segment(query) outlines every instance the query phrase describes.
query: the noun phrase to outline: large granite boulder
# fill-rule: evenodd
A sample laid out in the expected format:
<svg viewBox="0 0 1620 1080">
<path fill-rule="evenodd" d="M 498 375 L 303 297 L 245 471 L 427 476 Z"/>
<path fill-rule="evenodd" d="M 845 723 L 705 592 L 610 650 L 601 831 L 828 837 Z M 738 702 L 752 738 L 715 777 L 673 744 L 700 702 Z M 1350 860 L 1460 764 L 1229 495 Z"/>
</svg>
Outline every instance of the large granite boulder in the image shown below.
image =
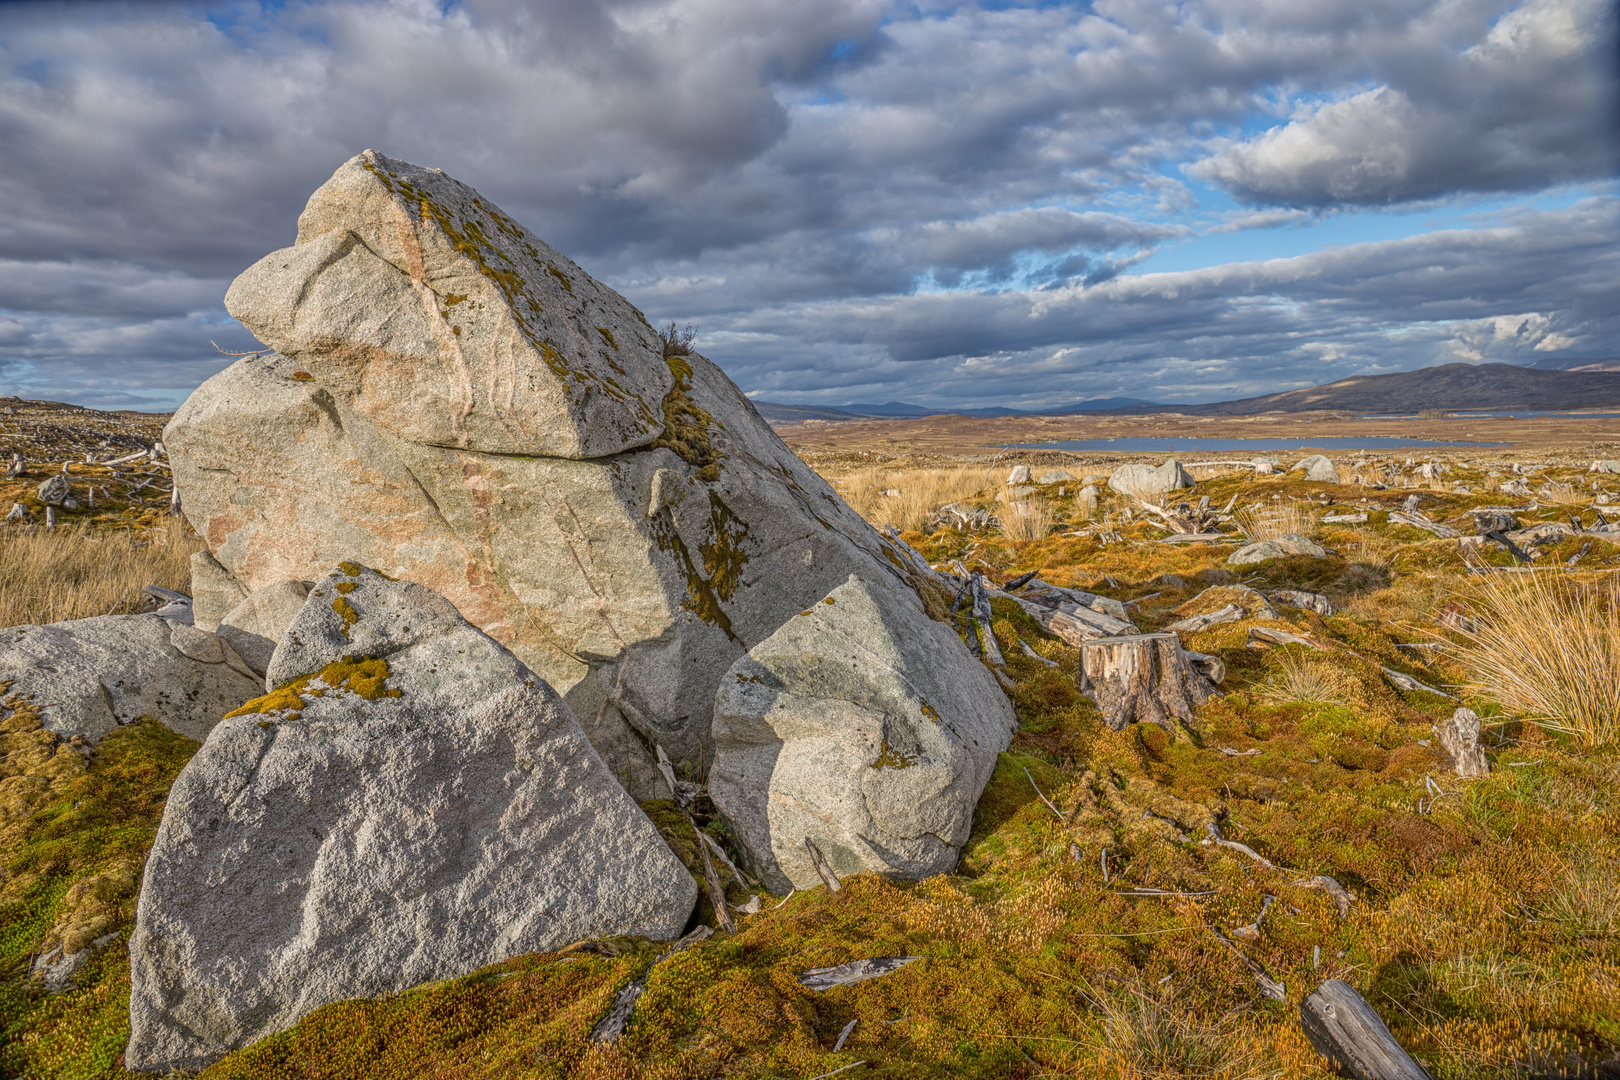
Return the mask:
<svg viewBox="0 0 1620 1080">
<path fill-rule="evenodd" d="M 761 877 L 774 891 L 811 887 L 819 881 L 803 841 L 811 838 L 839 874 L 870 872 L 915 879 L 954 870 L 980 795 L 1018 721 L 989 671 L 973 657 L 951 629 L 930 619 L 912 591 L 881 581 L 852 577 L 735 662 L 718 690 L 714 713 L 715 756 L 709 775 L 709 794 L 732 825 Z"/>
<path fill-rule="evenodd" d="M 371 996 L 465 973 L 504 958 L 602 934 L 678 938 L 697 898 L 694 881 L 651 823 L 608 771 L 559 695 L 501 646 L 465 622 L 448 602 L 426 589 L 350 564 L 319 579 L 271 661 L 277 690 L 221 722 L 173 784 L 142 883 L 131 953 L 131 1035 L 125 1063 L 137 1071 L 193 1068 L 292 1024 L 314 1008 L 340 999 Z"/>
<path fill-rule="evenodd" d="M 9 683 L 8 694 L 19 694 L 39 708 L 43 727 L 65 738 L 80 733 L 93 745 L 120 724 L 147 716 L 192 739 L 202 741 L 222 716 L 264 691 L 239 658 L 213 634 L 151 614 L 102 616 L 43 625 L 19 625 L 0 630 L 0 683 Z"/>
<path fill-rule="evenodd" d="M 1171 491 L 1195 487 L 1195 481 L 1178 460 L 1171 458 L 1157 466 L 1145 463 L 1130 463 L 1117 467 L 1109 477 L 1108 486 L 1113 490 L 1133 498 L 1150 499 Z"/>
<path fill-rule="evenodd" d="M 226 297 L 229 310 L 276 352 L 244 359 L 199 387 L 164 432 L 186 514 L 243 595 L 278 581 L 309 580 L 324 567 L 351 558 L 436 590 L 564 695 L 614 770 L 642 798 L 662 791 L 648 750 L 655 744 L 702 768 L 714 691 L 734 660 L 850 575 L 899 577 L 902 558 L 782 443 L 722 371 L 696 354 L 665 357 L 662 342 L 633 307 L 465 186 L 444 175 L 367 151 L 346 164 L 309 200 L 294 247 L 274 253 L 243 274 Z"/>
</svg>

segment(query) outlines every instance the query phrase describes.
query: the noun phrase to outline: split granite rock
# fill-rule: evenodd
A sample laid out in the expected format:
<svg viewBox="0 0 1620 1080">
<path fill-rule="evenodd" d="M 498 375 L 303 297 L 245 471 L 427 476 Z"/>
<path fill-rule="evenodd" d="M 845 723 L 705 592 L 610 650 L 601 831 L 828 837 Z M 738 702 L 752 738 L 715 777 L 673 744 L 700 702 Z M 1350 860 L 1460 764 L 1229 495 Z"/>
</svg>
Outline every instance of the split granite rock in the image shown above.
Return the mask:
<svg viewBox="0 0 1620 1080">
<path fill-rule="evenodd" d="M 710 796 L 734 828 L 762 880 L 776 892 L 815 886 L 820 880 L 803 842 L 811 838 L 839 875 L 870 872 L 915 879 L 952 871 L 969 833 L 977 801 L 1018 721 L 992 676 L 948 627 L 930 619 L 911 590 L 880 580 L 863 580 L 853 575 L 735 663 L 717 693 L 714 712 L 715 757 L 709 775 Z"/>
<path fill-rule="evenodd" d="M 190 558 L 193 607 L 193 624 L 200 629 L 212 632 L 216 630 L 222 619 L 247 597 L 248 591 L 206 550 L 193 553 Z"/>
<path fill-rule="evenodd" d="M 81 733 L 92 745 L 121 724 L 147 716 L 192 739 L 203 741 L 220 717 L 262 692 L 263 687 L 212 634 L 150 614 L 103 616 L 44 625 L 11 626 L 0 631 L 0 682 L 10 681 L 8 693 L 26 695 L 40 710 L 43 727 L 65 737 Z"/>
<path fill-rule="evenodd" d="M 254 591 L 244 598 L 221 619 L 216 634 L 230 645 L 258 675 L 263 676 L 266 672 L 277 644 L 304 604 L 310 587 L 297 579 L 272 583 Z M 275 684 L 267 684 L 267 689 L 273 689 Z"/>
<path fill-rule="evenodd" d="M 1144 463 L 1131 463 L 1119 466 L 1108 479 L 1108 485 L 1112 490 L 1131 497 L 1146 499 L 1177 490 L 1195 487 L 1195 481 L 1176 459 L 1169 459 L 1157 466 Z"/>
<path fill-rule="evenodd" d="M 677 939 L 697 899 L 694 881 L 644 814 L 609 773 L 562 699 L 509 652 L 462 619 L 450 603 L 427 589 L 347 563 L 319 581 L 277 648 L 270 670 L 279 689 L 221 722 L 174 782 L 145 872 L 131 941 L 131 1032 L 126 1065 L 144 1071 L 193 1068 L 292 1024 L 313 1009 L 336 1000 L 377 995 L 468 972 L 507 957 L 606 934 Z"/>
<path fill-rule="evenodd" d="M 664 357 L 662 341 L 633 307 L 469 188 L 445 175 L 367 151 L 348 162 L 309 199 L 294 247 L 273 253 L 240 276 L 226 305 L 273 353 L 244 358 L 197 389 L 166 429 L 165 438 L 186 514 L 227 576 L 247 592 L 284 580 L 308 580 L 340 559 L 353 559 L 436 590 L 566 697 L 594 743 L 638 797 L 657 797 L 662 784 L 647 748 L 655 744 L 702 769 L 714 692 L 732 662 L 850 575 L 901 577 L 904 559 L 786 447 L 724 373 L 697 354 Z"/>
</svg>

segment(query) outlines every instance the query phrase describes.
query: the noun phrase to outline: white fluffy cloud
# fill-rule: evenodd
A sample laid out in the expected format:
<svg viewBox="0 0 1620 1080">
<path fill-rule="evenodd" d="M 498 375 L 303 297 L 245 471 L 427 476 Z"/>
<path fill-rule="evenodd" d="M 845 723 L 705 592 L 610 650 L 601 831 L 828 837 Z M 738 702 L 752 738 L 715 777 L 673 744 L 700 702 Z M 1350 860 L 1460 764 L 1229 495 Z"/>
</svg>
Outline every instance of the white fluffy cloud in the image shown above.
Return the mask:
<svg viewBox="0 0 1620 1080">
<path fill-rule="evenodd" d="M 1520 256 L 1498 243 L 1486 268 L 1467 264 L 1467 238 L 1448 240 L 1460 260 L 1442 275 L 1411 274 L 1416 292 L 1378 291 L 1364 257 L 1326 251 L 1312 266 L 1322 294 L 1280 314 L 1261 293 L 1251 264 L 1214 268 L 1195 281 L 1132 273 L 1159 246 L 1193 235 L 1292 226 L 1350 208 L 1602 182 L 1614 172 L 1614 21 L 1600 0 L 1132 0 L 994 5 L 828 0 L 336 0 L 279 5 L 99 4 L 0 4 L 0 391 L 85 398 L 191 386 L 224 362 L 207 343 L 247 347 L 218 304 L 230 276 L 291 237 L 301 203 L 344 159 L 369 146 L 465 179 L 658 318 L 700 321 L 704 344 L 747 388 L 830 400 L 884 396 L 1034 401 L 1050 388 L 1103 395 L 1156 379 L 1163 395 L 1204 397 L 1338 365 L 1416 364 L 1455 354 L 1432 311 L 1448 305 L 1473 321 L 1536 313 L 1550 328 L 1537 339 L 1492 337 L 1491 350 L 1619 352 L 1613 326 L 1582 310 L 1584 292 L 1514 297 Z M 1569 246 L 1548 281 L 1566 281 L 1603 259 L 1560 232 Z M 1211 204 L 1199 181 L 1223 187 L 1254 213 Z M 1512 226 L 1513 243 L 1542 250 L 1524 227 Z"/>
</svg>

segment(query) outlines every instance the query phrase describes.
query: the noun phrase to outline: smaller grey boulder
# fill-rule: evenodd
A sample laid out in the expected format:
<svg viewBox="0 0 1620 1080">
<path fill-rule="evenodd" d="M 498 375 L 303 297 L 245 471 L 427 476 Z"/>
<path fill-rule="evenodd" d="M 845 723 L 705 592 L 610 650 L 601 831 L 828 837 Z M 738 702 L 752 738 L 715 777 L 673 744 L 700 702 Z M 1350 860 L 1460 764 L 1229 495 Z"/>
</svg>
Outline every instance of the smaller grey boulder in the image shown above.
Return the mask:
<svg viewBox="0 0 1620 1080">
<path fill-rule="evenodd" d="M 1620 473 L 1620 461 L 1610 460 L 1597 460 L 1593 461 L 1588 471 L 1591 473 L 1608 474 Z"/>
<path fill-rule="evenodd" d="M 1024 484 L 1029 482 L 1031 477 L 1031 469 L 1026 465 L 1017 465 L 1011 471 L 1007 479 L 1007 484 Z"/>
<path fill-rule="evenodd" d="M 190 738 L 202 741 L 221 717 L 263 691 L 257 680 L 233 665 L 223 649 L 209 648 L 206 632 L 150 614 L 102 616 L 47 625 L 13 626 L 0 631 L 0 680 L 11 680 L 10 692 L 29 695 L 40 708 L 43 726 L 64 737 L 78 733 L 94 744 L 119 725 L 147 716 Z"/>
<path fill-rule="evenodd" d="M 930 619 L 910 589 L 853 576 L 736 661 L 720 685 L 713 712 L 714 759 L 709 774 L 709 793 L 740 839 L 759 875 L 774 891 L 814 887 L 820 880 L 803 842 L 811 838 L 839 875 L 870 872 L 916 879 L 953 870 L 998 753 L 1006 748 L 1018 721 L 992 676 L 949 627 Z"/>
<path fill-rule="evenodd" d="M 1135 498 L 1146 499 L 1175 490 L 1195 487 L 1195 481 L 1176 459 L 1171 458 L 1157 466 L 1145 463 L 1131 463 L 1118 467 L 1108 479 L 1108 486 L 1115 491 Z"/>
<path fill-rule="evenodd" d="M 302 608 L 309 591 L 305 583 L 294 579 L 272 583 L 252 592 L 220 620 L 217 632 L 256 673 L 263 676 L 268 669 L 271 657 L 284 632 Z"/>
<path fill-rule="evenodd" d="M 65 503 L 71 496 L 71 485 L 68 477 L 64 474 L 54 474 L 38 485 L 36 492 L 37 498 L 43 503 L 54 506 L 59 506 Z"/>
<path fill-rule="evenodd" d="M 1041 474 L 1035 482 L 1042 485 L 1072 481 L 1076 478 L 1071 472 L 1064 470 L 1055 470 Z"/>
<path fill-rule="evenodd" d="M 1336 483 L 1340 481 L 1339 473 L 1332 460 L 1322 455 L 1311 455 L 1297 463 L 1290 471 L 1304 470 L 1306 474 L 1306 481 Z"/>
<path fill-rule="evenodd" d="M 1290 556 L 1308 556 L 1316 558 L 1331 557 L 1328 551 L 1305 537 L 1290 533 L 1276 538 L 1249 544 L 1239 549 L 1229 557 L 1228 562 L 1234 565 L 1246 565 L 1262 562 L 1269 559 Z"/>
<path fill-rule="evenodd" d="M 1076 495 L 1076 508 L 1082 516 L 1088 519 L 1095 515 L 1099 505 L 1100 499 L 1099 491 L 1095 485 L 1087 484 Z"/>
<path fill-rule="evenodd" d="M 222 619 L 247 597 L 248 591 L 208 550 L 193 553 L 190 560 L 194 626 L 211 632 L 217 629 Z"/>
</svg>

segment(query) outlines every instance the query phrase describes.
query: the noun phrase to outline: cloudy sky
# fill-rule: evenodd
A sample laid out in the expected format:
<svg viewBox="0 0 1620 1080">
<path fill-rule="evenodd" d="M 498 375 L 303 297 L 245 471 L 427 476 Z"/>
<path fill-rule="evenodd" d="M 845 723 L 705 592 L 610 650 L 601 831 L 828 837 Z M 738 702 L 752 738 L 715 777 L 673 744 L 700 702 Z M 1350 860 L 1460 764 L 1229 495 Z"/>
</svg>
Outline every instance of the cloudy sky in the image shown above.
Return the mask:
<svg viewBox="0 0 1620 1080">
<path fill-rule="evenodd" d="M 1604 0 L 1138 0 L 891 4 L 871 0 L 336 0 L 324 3 L 2 3 L 0 18 L 0 391 L 108 407 L 170 409 L 209 375 L 255 344 L 220 305 L 230 279 L 265 253 L 291 243 L 302 202 L 343 160 L 366 148 L 444 170 L 475 187 L 657 320 L 697 324 L 700 347 L 756 398 L 803 403 L 904 400 L 930 405 L 1048 406 L 1117 394 L 1162 401 L 1214 400 L 1444 362 L 1620 356 L 1620 87 L 1613 6 Z"/>
</svg>

